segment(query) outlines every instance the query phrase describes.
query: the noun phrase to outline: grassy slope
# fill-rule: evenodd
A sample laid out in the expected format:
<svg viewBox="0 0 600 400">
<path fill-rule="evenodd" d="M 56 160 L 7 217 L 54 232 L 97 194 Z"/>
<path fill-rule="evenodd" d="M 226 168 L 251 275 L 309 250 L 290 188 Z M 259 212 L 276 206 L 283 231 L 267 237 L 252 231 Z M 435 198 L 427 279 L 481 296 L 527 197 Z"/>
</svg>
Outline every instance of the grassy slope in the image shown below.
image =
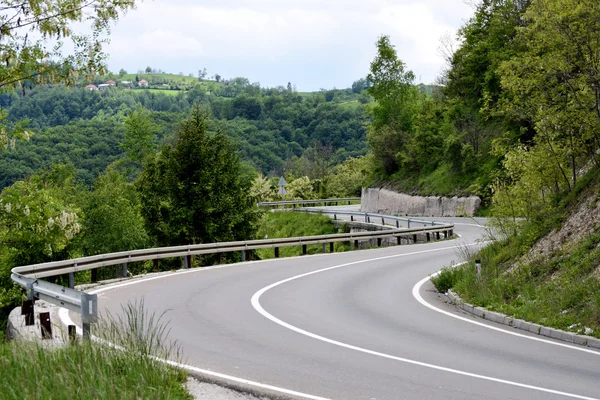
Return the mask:
<svg viewBox="0 0 600 400">
<path fill-rule="evenodd" d="M 319 235 L 339 233 L 329 217 L 319 215 L 296 212 L 266 212 L 259 227 L 258 238 L 278 238 Z M 280 247 L 280 257 L 287 257 L 302 255 L 302 250 L 301 246 Z M 261 259 L 266 259 L 275 257 L 273 249 L 261 249 L 256 251 Z M 322 252 L 322 245 L 309 245 L 306 251 L 310 254 L 314 254 Z M 345 251 L 351 247 L 342 243 L 335 243 L 335 251 Z"/>
<path fill-rule="evenodd" d="M 152 360 L 144 356 L 127 353 L 96 344 L 88 344 L 48 350 L 31 343 L 17 344 L 16 343 L 0 344 L 0 398 L 5 399 L 45 398 L 50 399 L 95 399 L 188 399 L 192 398 L 181 384 L 187 377 L 184 372 Z"/>
<path fill-rule="evenodd" d="M 452 287 L 468 302 L 526 320 L 578 333 L 585 333 L 585 327 L 593 329 L 592 335 L 600 338 L 600 232 L 596 231 L 571 245 L 554 248 L 550 257 L 531 257 L 530 250 L 537 241 L 551 232 L 560 228 L 574 210 L 600 190 L 600 172 L 596 168 L 580 181 L 576 189 L 557 204 L 553 214 L 537 221 L 527 222 L 519 235 L 492 244 L 470 259 L 478 258 L 482 260 L 482 275 L 476 278 L 473 262 L 469 263 L 455 270 L 446 269 L 434 282 L 441 292 Z"/>
</svg>

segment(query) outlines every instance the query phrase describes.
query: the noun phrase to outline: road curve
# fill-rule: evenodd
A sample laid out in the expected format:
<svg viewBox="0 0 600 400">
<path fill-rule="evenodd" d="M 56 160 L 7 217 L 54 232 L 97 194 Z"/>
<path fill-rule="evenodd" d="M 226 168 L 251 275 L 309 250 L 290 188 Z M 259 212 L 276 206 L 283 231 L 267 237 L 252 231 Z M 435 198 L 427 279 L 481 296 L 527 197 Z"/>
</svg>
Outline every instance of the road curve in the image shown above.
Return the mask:
<svg viewBox="0 0 600 400">
<path fill-rule="evenodd" d="M 189 365 L 321 398 L 339 399 L 525 399 L 600 398 L 600 353 L 550 340 L 529 340 L 526 333 L 516 336 L 450 317 L 423 306 L 412 294 L 415 284 L 457 258 L 455 247 L 474 243 L 482 234 L 482 229 L 469 220 L 454 219 L 460 239 L 426 244 L 396 246 L 379 249 L 243 263 L 218 268 L 190 270 L 104 289 L 98 294 L 101 311 L 118 312 L 123 302 L 143 298 L 147 307 L 158 312 L 167 311 L 172 337 L 180 342 Z M 473 318 L 442 302 L 427 282 L 418 292 L 425 301 L 453 314 Z M 478 319 L 485 325 L 501 326 Z"/>
</svg>

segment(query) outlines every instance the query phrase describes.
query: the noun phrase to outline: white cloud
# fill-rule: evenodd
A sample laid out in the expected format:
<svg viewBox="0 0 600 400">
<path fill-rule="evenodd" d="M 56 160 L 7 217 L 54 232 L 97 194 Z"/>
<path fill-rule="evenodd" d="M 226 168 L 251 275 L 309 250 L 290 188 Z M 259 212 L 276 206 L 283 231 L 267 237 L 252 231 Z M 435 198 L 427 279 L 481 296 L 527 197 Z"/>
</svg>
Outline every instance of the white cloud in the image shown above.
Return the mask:
<svg viewBox="0 0 600 400">
<path fill-rule="evenodd" d="M 122 68 L 130 70 L 141 69 L 148 65 L 171 72 L 194 72 L 203 67 L 207 67 L 209 74 L 218 73 L 226 77 L 243 76 L 267 86 L 284 85 L 289 81 L 296 84 L 300 90 L 315 90 L 333 87 L 349 87 L 352 81 L 367 74 L 369 65 L 375 53 L 374 43 L 381 34 L 388 34 L 398 50 L 398 54 L 424 82 L 432 82 L 444 62 L 437 52 L 439 38 L 448 31 L 455 32 L 473 11 L 460 0 L 222 0 L 195 1 L 191 0 L 157 0 L 141 3 L 136 10 L 129 12 L 112 30 L 111 43 L 106 50 L 111 55 L 109 66 L 113 71 Z"/>
</svg>

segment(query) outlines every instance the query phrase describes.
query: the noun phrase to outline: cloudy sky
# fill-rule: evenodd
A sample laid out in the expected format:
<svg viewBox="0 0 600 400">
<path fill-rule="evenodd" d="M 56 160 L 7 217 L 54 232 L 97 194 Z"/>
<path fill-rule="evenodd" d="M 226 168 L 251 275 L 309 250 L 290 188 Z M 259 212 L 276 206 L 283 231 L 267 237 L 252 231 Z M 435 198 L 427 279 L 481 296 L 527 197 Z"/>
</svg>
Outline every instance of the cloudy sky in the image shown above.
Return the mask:
<svg viewBox="0 0 600 400">
<path fill-rule="evenodd" d="M 146 0 L 119 20 L 112 29 L 111 42 L 107 47 L 109 69 L 115 72 L 122 68 L 131 73 L 149 67 L 173 73 L 196 74 L 199 69 L 206 68 L 209 76 L 217 73 L 226 78 L 241 76 L 270 87 L 292 83 L 301 91 L 349 87 L 354 80 L 367 75 L 370 62 L 375 54 L 375 42 L 381 34 L 389 35 L 400 57 L 416 75 L 419 82 L 430 83 L 439 75 L 444 63 L 438 49 L 441 36 L 449 34 L 454 37 L 456 32 L 473 13 L 473 8 L 461 0 L 154 0 Z"/>
</svg>

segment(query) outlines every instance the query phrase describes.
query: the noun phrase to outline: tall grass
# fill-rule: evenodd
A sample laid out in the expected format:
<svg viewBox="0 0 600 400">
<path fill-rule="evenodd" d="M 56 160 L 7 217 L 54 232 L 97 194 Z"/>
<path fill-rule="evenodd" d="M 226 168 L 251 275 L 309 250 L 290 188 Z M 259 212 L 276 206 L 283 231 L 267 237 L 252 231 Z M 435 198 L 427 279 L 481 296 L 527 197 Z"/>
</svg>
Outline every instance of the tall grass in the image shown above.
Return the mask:
<svg viewBox="0 0 600 400">
<path fill-rule="evenodd" d="M 110 316 L 101 323 L 95 333 L 104 339 L 123 347 L 127 350 L 97 342 L 85 343 L 54 349 L 45 348 L 38 343 L 13 342 L 0 345 L 0 399 L 74 399 L 191 399 L 190 393 L 180 384 L 186 381 L 187 374 L 181 370 L 164 364 L 149 356 L 178 358 L 180 354 L 179 347 L 167 340 L 168 328 L 161 316 L 157 317 L 144 309 L 143 301 L 124 306 L 123 313 L 118 316 Z"/>
</svg>

